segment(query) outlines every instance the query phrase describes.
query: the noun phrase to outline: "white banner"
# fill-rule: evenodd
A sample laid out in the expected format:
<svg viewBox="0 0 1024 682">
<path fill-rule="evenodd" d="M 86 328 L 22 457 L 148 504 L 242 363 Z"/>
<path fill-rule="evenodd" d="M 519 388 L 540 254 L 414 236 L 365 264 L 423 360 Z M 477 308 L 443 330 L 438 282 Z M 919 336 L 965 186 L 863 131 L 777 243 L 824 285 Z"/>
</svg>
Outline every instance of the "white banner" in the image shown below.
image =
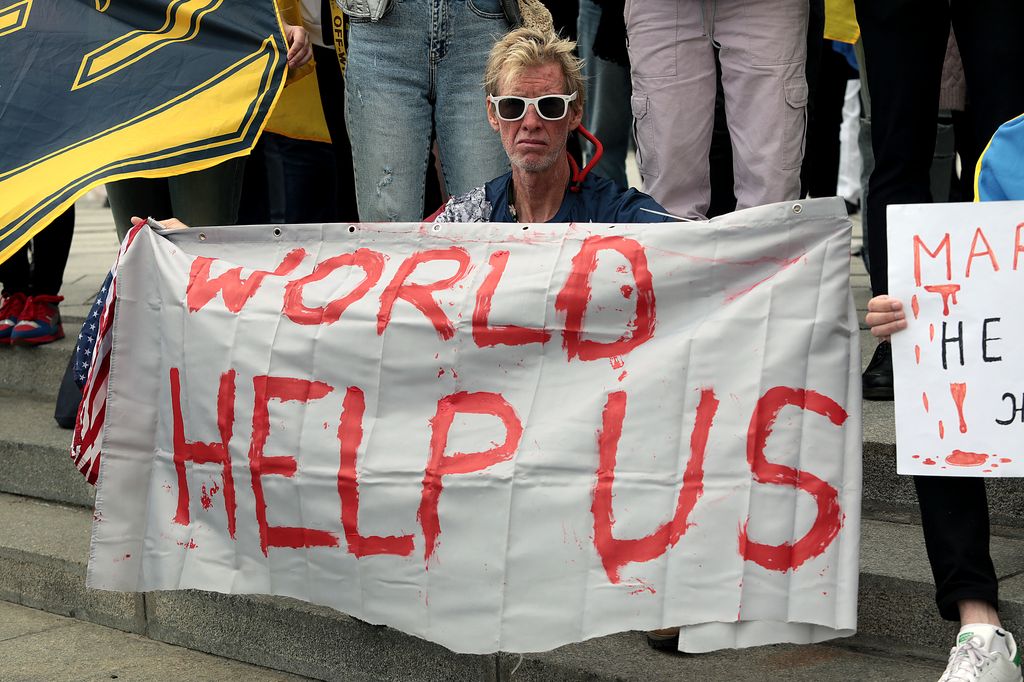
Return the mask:
<svg viewBox="0 0 1024 682">
<path fill-rule="evenodd" d="M 372 623 L 387 624 L 461 652 L 538 651 L 618 631 L 684 625 L 680 647 L 691 652 L 780 641 L 811 642 L 851 634 L 855 628 L 861 491 L 858 327 L 849 290 L 849 222 L 839 201 L 768 205 L 705 223 L 630 225 L 331 225 L 197 229 L 160 236 L 143 229 L 121 259 L 89 586 L 117 590 L 205 589 L 224 592 L 286 595 L 330 606 Z"/>
<path fill-rule="evenodd" d="M 900 474 L 996 477 L 1024 475 L 1024 458 L 1020 446 L 1024 423 L 1024 361 L 1015 353 L 1024 337 L 1024 316 L 1015 293 L 1023 279 L 1017 263 L 1024 258 L 1024 202 L 975 203 L 889 206 L 888 237 L 890 293 L 904 302 L 909 328 L 892 337 L 895 385 L 898 468 Z"/>
</svg>

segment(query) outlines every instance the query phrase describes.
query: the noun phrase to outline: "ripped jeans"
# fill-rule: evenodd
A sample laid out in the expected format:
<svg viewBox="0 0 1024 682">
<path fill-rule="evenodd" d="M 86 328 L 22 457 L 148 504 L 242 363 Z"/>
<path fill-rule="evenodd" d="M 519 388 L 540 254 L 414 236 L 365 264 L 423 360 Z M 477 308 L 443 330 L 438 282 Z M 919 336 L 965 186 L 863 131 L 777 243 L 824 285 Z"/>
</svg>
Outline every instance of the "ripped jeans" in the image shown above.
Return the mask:
<svg viewBox="0 0 1024 682">
<path fill-rule="evenodd" d="M 487 56 L 495 41 L 509 29 L 498 0 L 398 0 L 387 14 L 377 23 L 352 21 L 345 91 L 346 119 L 352 146 L 359 220 L 371 222 L 418 221 L 424 216 L 424 189 L 432 132 L 436 129 L 445 186 L 450 195 L 461 194 L 507 172 L 509 164 L 498 136 L 488 125 L 482 81 Z"/>
</svg>

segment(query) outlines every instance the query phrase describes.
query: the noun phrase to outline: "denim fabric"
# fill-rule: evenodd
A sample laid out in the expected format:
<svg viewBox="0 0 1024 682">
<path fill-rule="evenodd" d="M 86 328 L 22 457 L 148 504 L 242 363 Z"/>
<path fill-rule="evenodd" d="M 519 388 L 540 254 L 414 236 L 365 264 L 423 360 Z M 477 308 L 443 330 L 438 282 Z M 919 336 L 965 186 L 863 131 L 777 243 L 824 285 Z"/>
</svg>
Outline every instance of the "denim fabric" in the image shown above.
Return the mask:
<svg viewBox="0 0 1024 682">
<path fill-rule="evenodd" d="M 601 141 L 605 152 L 592 172 L 612 180 L 624 187 L 628 185 L 625 163 L 632 136 L 631 85 L 629 68 L 600 58 L 593 54 L 593 47 L 602 10 L 593 0 L 581 0 L 578 24 L 578 51 L 584 62 L 583 74 L 586 80 L 587 94 L 583 125 Z M 587 144 L 585 148 L 585 161 L 589 162 L 593 155 L 592 146 Z"/>
<path fill-rule="evenodd" d="M 460 194 L 508 171 L 508 162 L 498 136 L 488 125 L 482 81 L 487 56 L 495 41 L 509 29 L 498 0 L 401 0 L 378 22 L 352 22 L 350 29 L 349 59 L 346 74 L 346 119 L 352 144 L 358 211 L 363 221 L 415 221 L 423 217 L 424 188 L 432 130 L 436 130 L 446 188 L 449 194 Z"/>
</svg>

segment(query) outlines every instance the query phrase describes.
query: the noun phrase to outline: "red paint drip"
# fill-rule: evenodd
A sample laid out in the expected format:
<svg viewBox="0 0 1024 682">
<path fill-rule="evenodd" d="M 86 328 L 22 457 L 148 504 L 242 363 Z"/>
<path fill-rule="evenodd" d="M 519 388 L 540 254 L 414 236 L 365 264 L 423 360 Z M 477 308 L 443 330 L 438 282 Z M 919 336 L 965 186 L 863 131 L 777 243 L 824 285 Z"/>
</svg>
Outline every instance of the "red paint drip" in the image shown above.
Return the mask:
<svg viewBox="0 0 1024 682">
<path fill-rule="evenodd" d="M 633 287 L 627 285 L 623 285 L 620 290 L 624 298 L 630 298 L 633 292 Z"/>
<path fill-rule="evenodd" d="M 638 578 L 633 578 L 639 583 L 639 587 L 629 592 L 630 595 L 635 595 L 647 592 L 651 594 L 656 594 L 656 590 L 651 586 L 642 580 Z"/>
<path fill-rule="evenodd" d="M 926 413 L 929 411 L 929 402 L 928 397 L 926 392 L 922 392 L 922 400 L 924 409 Z"/>
<path fill-rule="evenodd" d="M 1004 458 L 1006 457 L 1000 459 L 1001 464 L 1002 463 L 1010 463 L 1013 461 L 1009 458 Z"/>
<path fill-rule="evenodd" d="M 967 433 L 967 426 L 964 418 L 963 409 L 963 405 L 965 398 L 967 388 L 965 383 L 950 383 L 950 389 L 952 397 L 957 409 L 959 420 L 959 429 L 961 433 Z"/>
<path fill-rule="evenodd" d="M 618 377 L 618 381 L 621 382 L 628 376 L 628 372 L 627 371 L 623 371 Z"/>
<path fill-rule="evenodd" d="M 916 294 L 912 296 L 911 302 L 911 306 L 914 317 L 916 320 L 919 316 L 920 308 L 918 298 Z"/>
<path fill-rule="evenodd" d="M 914 454 L 913 456 L 912 454 L 912 459 L 919 459 L 920 457 L 920 455 L 918 454 Z"/>
<path fill-rule="evenodd" d="M 934 324 L 929 324 L 929 341 L 934 341 L 935 331 L 935 329 Z"/>
<path fill-rule="evenodd" d="M 212 500 L 210 494 L 208 492 L 205 484 L 202 484 L 201 489 L 201 498 L 200 496 L 201 503 L 204 509 L 210 509 L 212 506 Z"/>
<path fill-rule="evenodd" d="M 920 346 L 915 344 L 914 348 L 915 354 L 915 358 L 916 364 L 920 364 L 921 353 L 921 349 Z"/>
<path fill-rule="evenodd" d="M 611 367 L 614 369 L 621 369 L 624 365 L 624 361 L 619 357 L 618 356 L 610 358 Z"/>
<path fill-rule="evenodd" d="M 957 449 L 945 458 L 946 463 L 954 466 L 967 467 L 979 466 L 985 463 L 990 455 L 981 453 L 967 452 Z"/>
<path fill-rule="evenodd" d="M 445 373 L 445 371 L 443 368 L 439 368 L 437 375 L 438 378 L 442 377 Z"/>
<path fill-rule="evenodd" d="M 180 547 L 191 550 L 199 548 L 198 546 L 194 541 L 194 539 L 190 539 L 187 543 L 181 541 L 177 541 L 176 544 Z"/>
<path fill-rule="evenodd" d="M 944 425 L 942 420 L 938 420 L 938 430 L 940 439 L 944 439 Z"/>
<path fill-rule="evenodd" d="M 768 281 L 792 265 L 800 261 L 802 256 L 788 260 L 781 260 L 779 270 L 766 276 L 752 285 L 736 293 L 728 295 L 725 299 L 725 303 L 729 303 L 749 293 L 762 284 Z"/>
<path fill-rule="evenodd" d="M 958 303 L 956 295 L 960 288 L 960 284 L 946 284 L 942 285 L 928 285 L 923 288 L 930 293 L 936 293 L 941 295 L 943 302 L 943 315 L 948 317 L 950 310 L 950 300 L 954 305 Z"/>
<path fill-rule="evenodd" d="M 935 465 L 936 461 L 930 458 L 925 458 L 927 459 L 923 460 L 923 464 L 930 466 Z"/>
</svg>

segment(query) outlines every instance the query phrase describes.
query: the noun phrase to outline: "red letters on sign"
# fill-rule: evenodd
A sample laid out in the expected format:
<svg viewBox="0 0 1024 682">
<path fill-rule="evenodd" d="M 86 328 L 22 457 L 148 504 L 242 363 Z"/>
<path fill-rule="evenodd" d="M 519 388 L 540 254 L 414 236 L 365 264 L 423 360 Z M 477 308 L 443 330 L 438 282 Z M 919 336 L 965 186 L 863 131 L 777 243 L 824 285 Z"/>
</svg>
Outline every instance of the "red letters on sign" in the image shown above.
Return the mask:
<svg viewBox="0 0 1024 682">
<path fill-rule="evenodd" d="M 913 242 L 915 284 L 919 287 L 922 285 L 921 270 L 921 251 L 923 250 L 926 254 L 932 258 L 938 258 L 941 251 L 945 250 L 946 279 L 951 281 L 952 269 L 950 242 L 950 236 L 947 232 L 936 248 L 932 250 L 927 247 L 918 235 L 914 235 Z"/>
<path fill-rule="evenodd" d="M 186 440 L 181 406 L 179 369 L 172 367 L 170 371 L 170 389 L 173 420 L 173 433 L 174 461 L 178 484 L 178 502 L 174 522 L 187 526 L 190 522 L 189 494 L 185 461 L 191 461 L 197 464 L 218 463 L 222 465 L 222 478 L 229 536 L 235 538 L 235 493 L 228 445 L 232 435 L 234 416 L 235 386 L 235 373 L 232 369 L 221 375 L 217 403 L 217 420 L 220 443 L 191 442 Z"/>
<path fill-rule="evenodd" d="M 268 526 L 266 508 L 261 477 L 268 475 L 278 475 L 290 477 L 297 471 L 297 461 L 291 456 L 264 456 L 264 449 L 269 432 L 269 400 L 309 402 L 323 397 L 332 391 L 332 387 L 323 382 L 284 377 L 258 376 L 253 379 L 255 395 L 252 434 L 249 455 L 252 484 L 255 500 L 255 507 L 262 552 L 267 555 L 269 546 L 287 547 L 338 546 L 339 542 L 337 535 L 327 531 L 302 527 Z"/>
<path fill-rule="evenodd" d="M 566 282 L 556 299 L 555 308 L 565 316 L 563 343 L 570 361 L 577 356 L 582 360 L 594 360 L 624 355 L 653 337 L 656 320 L 654 289 L 643 246 L 634 240 L 622 237 L 607 237 L 591 236 L 584 241 L 580 250 L 572 261 L 572 269 Z M 582 339 L 585 312 L 591 297 L 591 277 L 597 266 L 597 255 L 602 250 L 616 250 L 629 261 L 636 284 L 637 301 L 635 318 L 629 324 L 631 332 L 628 336 L 624 335 L 614 342 L 605 343 Z"/>
<path fill-rule="evenodd" d="M 283 308 L 283 313 L 295 323 L 307 325 L 331 324 L 338 321 L 348 306 L 362 298 L 379 280 L 383 272 L 385 259 L 383 254 L 364 248 L 351 253 L 343 254 L 326 259 L 318 264 L 310 275 L 290 282 L 286 285 Z M 307 307 L 303 303 L 302 295 L 305 285 L 324 279 L 333 271 L 344 266 L 356 266 L 362 268 L 365 273 L 363 280 L 346 296 L 333 300 L 322 306 L 314 308 Z"/>
<path fill-rule="evenodd" d="M 448 289 L 465 276 L 470 268 L 470 255 L 461 247 L 450 247 L 445 249 L 430 250 L 416 253 L 409 257 L 399 268 L 391 282 L 380 297 L 381 306 L 378 315 L 377 334 L 382 335 L 390 321 L 393 307 L 396 300 L 400 298 L 414 305 L 431 321 L 441 339 L 446 340 L 451 339 L 455 332 L 453 325 L 432 296 L 433 292 Z M 420 264 L 439 260 L 454 260 L 459 266 L 455 275 L 431 284 L 420 284 L 406 283 L 407 279 Z"/>
<path fill-rule="evenodd" d="M 766 444 L 778 415 L 783 407 L 791 405 L 825 416 L 836 426 L 843 425 L 848 414 L 832 399 L 813 391 L 780 386 L 769 389 L 759 400 L 753 413 L 748 431 L 747 455 L 755 483 L 793 486 L 811 495 L 817 504 L 817 515 L 811 528 L 803 537 L 791 544 L 769 545 L 751 541 L 748 536 L 746 522 L 739 532 L 739 547 L 743 557 L 767 569 L 783 572 L 796 569 L 806 561 L 822 554 L 839 533 L 843 522 L 836 489 L 824 481 L 807 472 L 768 462 L 764 454 Z"/>
<path fill-rule="evenodd" d="M 307 253 L 301 248 L 290 251 L 274 271 L 255 270 L 244 280 L 240 278 L 241 267 L 232 268 L 212 280 L 209 277 L 211 266 L 217 259 L 206 257 L 198 257 L 193 261 L 186 290 L 186 299 L 190 312 L 196 312 L 202 308 L 221 291 L 226 308 L 233 313 L 238 313 L 244 305 L 256 292 L 267 275 L 284 276 L 292 272 L 301 262 Z"/>
<path fill-rule="evenodd" d="M 414 548 L 412 535 L 392 536 L 363 536 L 358 531 L 359 498 L 357 465 L 357 453 L 363 437 L 362 421 L 365 409 L 364 393 L 358 387 L 349 387 L 346 393 L 338 433 L 340 445 L 340 463 L 338 475 L 338 489 L 341 502 L 341 520 L 349 550 L 356 557 L 381 554 L 410 555 Z"/>
<path fill-rule="evenodd" d="M 977 228 L 973 237 L 966 266 L 965 277 L 970 278 L 971 266 L 974 259 L 983 256 L 988 256 L 993 272 L 998 272 L 999 266 L 994 253 L 990 245 L 981 228 Z M 985 247 L 983 251 L 978 251 L 977 248 L 979 239 L 983 242 Z"/>
<path fill-rule="evenodd" d="M 478 290 L 473 315 L 472 334 L 477 346 L 484 347 L 500 345 L 523 345 L 531 343 L 546 343 L 551 335 L 547 330 L 530 328 L 514 325 L 500 325 L 490 326 L 489 321 L 492 300 L 497 286 L 504 272 L 509 256 L 509 251 L 497 251 L 490 256 L 489 262 L 491 270 Z"/>
<path fill-rule="evenodd" d="M 627 563 L 648 561 L 665 553 L 670 546 L 674 546 L 687 530 L 689 516 L 703 492 L 703 464 L 708 437 L 719 403 L 712 389 L 702 389 L 690 442 L 690 456 L 686 466 L 673 517 L 647 536 L 635 539 L 619 539 L 614 537 L 613 489 L 619 440 L 621 436 L 627 399 L 625 392 L 620 391 L 609 394 L 602 416 L 602 428 L 598 433 L 599 465 L 593 495 L 592 512 L 594 519 L 594 542 L 610 582 L 620 582 L 619 570 Z"/>
<path fill-rule="evenodd" d="M 509 460 L 517 450 L 523 430 L 522 424 L 511 405 L 499 394 L 487 392 L 470 393 L 462 391 L 445 397 L 438 401 L 436 414 L 430 421 L 432 428 L 430 447 L 430 457 L 424 477 L 421 501 L 417 515 L 422 525 L 425 541 L 425 560 L 428 564 L 440 533 L 438 506 L 442 489 L 442 478 L 447 475 L 468 473 L 483 470 L 499 462 Z M 473 414 L 488 414 L 500 418 L 506 428 L 506 437 L 503 443 L 483 452 L 445 454 L 449 434 L 456 413 Z"/>
</svg>

